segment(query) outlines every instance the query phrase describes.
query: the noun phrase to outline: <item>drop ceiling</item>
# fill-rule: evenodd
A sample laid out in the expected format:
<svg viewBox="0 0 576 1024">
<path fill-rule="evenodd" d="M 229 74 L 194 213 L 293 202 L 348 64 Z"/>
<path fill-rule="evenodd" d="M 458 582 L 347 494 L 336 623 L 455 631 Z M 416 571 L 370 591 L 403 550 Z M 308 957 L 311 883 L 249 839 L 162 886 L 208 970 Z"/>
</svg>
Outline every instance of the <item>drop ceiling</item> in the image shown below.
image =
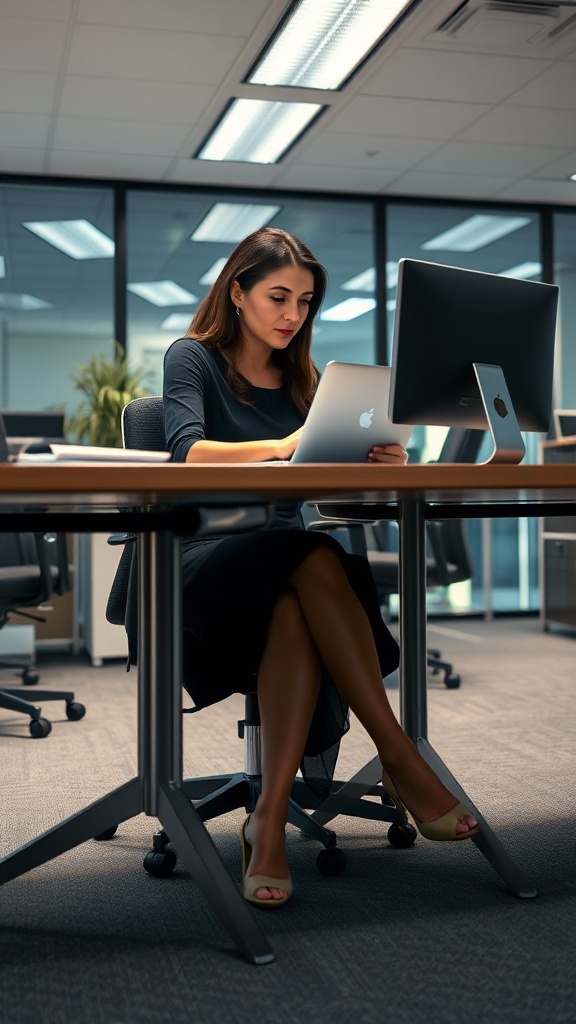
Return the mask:
<svg viewBox="0 0 576 1024">
<path fill-rule="evenodd" d="M 298 98 L 326 102 L 327 109 L 278 165 L 216 164 L 191 158 L 232 96 L 293 97 L 294 90 L 245 85 L 242 79 L 288 6 L 285 0 L 2 0 L 0 7 L 0 172 L 129 180 L 161 183 L 264 187 L 292 190 L 465 198 L 574 205 L 576 184 L 568 179 L 576 170 L 576 5 L 522 0 L 421 0 L 386 41 L 339 93 L 298 90 Z"/>
<path fill-rule="evenodd" d="M 283 0 L 0 0 L 0 250 L 6 262 L 0 292 L 31 295 L 48 304 L 43 310 L 0 312 L 0 341 L 22 357 L 25 375 L 30 359 L 41 369 L 47 354 L 34 355 L 33 338 L 69 346 L 69 360 L 79 361 L 96 348 L 109 346 L 112 333 L 112 260 L 73 261 L 23 229 L 23 221 L 84 216 L 106 233 L 113 231 L 110 190 L 93 188 L 95 180 L 176 186 L 157 194 L 132 192 L 129 201 L 129 281 L 172 280 L 201 297 L 207 289 L 198 283 L 213 259 L 229 255 L 230 246 L 190 243 L 190 235 L 214 201 L 214 192 L 191 192 L 178 186 L 222 187 L 241 198 L 241 189 L 275 189 L 284 197 L 276 224 L 304 237 L 330 272 L 329 306 L 349 296 L 342 286 L 373 263 L 371 210 L 361 195 L 485 201 L 491 205 L 549 203 L 572 210 L 576 202 L 576 120 L 576 4 L 505 0 L 420 0 L 390 37 L 338 93 L 298 90 L 298 97 L 327 105 L 322 115 L 277 165 L 214 163 L 191 158 L 232 97 L 294 98 L 294 90 L 242 84 L 250 67 L 289 5 Z M 404 208 L 401 219 L 388 218 L 388 239 L 394 255 L 425 257 L 419 243 L 461 220 L 461 212 L 436 206 Z M 371 358 L 374 344 L 374 314 L 368 313 L 347 324 L 321 325 L 315 345 L 316 358 Z M 130 353 L 161 352 L 174 336 L 160 326 L 170 311 L 128 294 Z M 496 272 L 539 255 L 536 224 L 457 262 Z M 88 189 L 47 190 L 51 177 L 90 181 Z M 13 175 L 44 179 L 33 190 L 17 188 Z M 572 241 L 561 258 L 572 267 L 576 259 Z M 2 173 L 11 184 L 2 197 Z M 338 198 L 337 218 L 330 197 Z"/>
</svg>

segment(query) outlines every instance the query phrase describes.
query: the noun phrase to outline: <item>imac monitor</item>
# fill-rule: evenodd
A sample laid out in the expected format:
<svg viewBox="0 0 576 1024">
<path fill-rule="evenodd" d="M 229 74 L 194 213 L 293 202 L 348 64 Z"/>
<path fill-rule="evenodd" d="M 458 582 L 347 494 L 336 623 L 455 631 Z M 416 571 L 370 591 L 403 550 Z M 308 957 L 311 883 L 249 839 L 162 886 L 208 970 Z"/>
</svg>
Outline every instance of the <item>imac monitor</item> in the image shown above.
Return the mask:
<svg viewBox="0 0 576 1024">
<path fill-rule="evenodd" d="M 526 452 L 520 429 L 547 432 L 551 420 L 553 363 L 558 296 L 557 286 L 410 259 L 400 259 L 392 357 L 392 375 L 389 412 L 391 421 L 491 430 L 495 451 L 487 461 L 519 463 Z"/>
</svg>

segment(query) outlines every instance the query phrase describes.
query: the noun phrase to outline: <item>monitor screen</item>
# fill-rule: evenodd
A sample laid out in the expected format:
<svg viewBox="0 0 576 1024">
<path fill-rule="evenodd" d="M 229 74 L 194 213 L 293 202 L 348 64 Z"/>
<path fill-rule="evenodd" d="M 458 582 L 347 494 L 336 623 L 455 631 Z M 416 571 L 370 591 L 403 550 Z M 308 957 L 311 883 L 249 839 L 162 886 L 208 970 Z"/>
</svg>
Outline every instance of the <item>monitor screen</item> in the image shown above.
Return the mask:
<svg viewBox="0 0 576 1024">
<path fill-rule="evenodd" d="M 547 432 L 551 418 L 553 363 L 558 294 L 557 286 L 404 258 L 400 261 L 393 344 L 390 418 L 397 422 L 482 429 L 515 431 L 523 448 L 519 429 Z M 510 457 L 500 461 L 520 462 L 520 458 Z"/>
<path fill-rule="evenodd" d="M 576 436 L 576 410 L 572 409 L 554 409 L 554 421 L 555 433 L 557 438 L 570 437 Z"/>
<path fill-rule="evenodd" d="M 18 454 L 33 444 L 56 442 L 61 442 L 65 440 L 65 415 L 63 411 L 45 410 L 41 411 L 23 410 L 0 410 L 0 414 L 4 422 L 7 439 L 9 454 L 14 455 Z"/>
</svg>

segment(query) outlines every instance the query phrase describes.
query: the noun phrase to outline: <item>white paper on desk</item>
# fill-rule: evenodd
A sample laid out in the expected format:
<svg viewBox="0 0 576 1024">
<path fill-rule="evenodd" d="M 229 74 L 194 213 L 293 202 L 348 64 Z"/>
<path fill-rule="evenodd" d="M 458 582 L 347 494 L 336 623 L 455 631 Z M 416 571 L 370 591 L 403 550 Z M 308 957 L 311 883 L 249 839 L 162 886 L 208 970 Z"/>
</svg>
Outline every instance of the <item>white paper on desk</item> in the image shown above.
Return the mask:
<svg viewBox="0 0 576 1024">
<path fill-rule="evenodd" d="M 62 444 L 49 444 L 49 451 L 41 453 L 21 453 L 17 458 L 17 463 L 36 463 L 69 462 L 167 462 L 171 457 L 170 452 L 97 446 Z"/>
</svg>

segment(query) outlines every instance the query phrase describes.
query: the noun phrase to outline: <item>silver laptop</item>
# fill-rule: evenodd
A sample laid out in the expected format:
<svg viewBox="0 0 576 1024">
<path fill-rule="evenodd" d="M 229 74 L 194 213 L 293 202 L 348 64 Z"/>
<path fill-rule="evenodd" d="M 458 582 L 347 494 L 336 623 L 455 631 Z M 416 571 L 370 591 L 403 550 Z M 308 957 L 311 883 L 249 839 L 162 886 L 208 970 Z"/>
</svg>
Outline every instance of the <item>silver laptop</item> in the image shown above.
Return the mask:
<svg viewBox="0 0 576 1024">
<path fill-rule="evenodd" d="M 302 431 L 299 444 L 291 459 L 290 464 L 314 462 L 335 463 L 362 463 L 367 461 L 368 452 L 373 445 L 398 443 L 405 448 L 414 429 L 413 425 L 394 424 L 389 420 L 388 411 L 391 368 L 386 366 L 369 365 L 332 361 L 326 365 Z"/>
</svg>

